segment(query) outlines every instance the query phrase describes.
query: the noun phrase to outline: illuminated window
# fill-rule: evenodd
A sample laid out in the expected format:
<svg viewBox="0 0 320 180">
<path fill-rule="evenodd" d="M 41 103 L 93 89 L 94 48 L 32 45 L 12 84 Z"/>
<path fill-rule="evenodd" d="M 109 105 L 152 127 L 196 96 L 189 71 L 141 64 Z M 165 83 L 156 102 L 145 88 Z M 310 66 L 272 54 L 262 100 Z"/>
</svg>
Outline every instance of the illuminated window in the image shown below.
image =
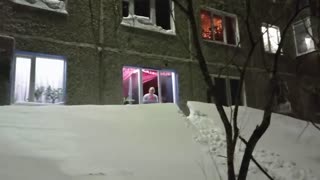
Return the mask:
<svg viewBox="0 0 320 180">
<path fill-rule="evenodd" d="M 279 27 L 272 25 L 266 24 L 264 23 L 261 28 L 261 31 L 263 35 L 263 39 L 264 47 L 265 51 L 268 52 L 274 53 L 277 51 L 280 41 L 280 32 Z"/>
<path fill-rule="evenodd" d="M 237 19 L 235 15 L 223 12 L 216 10 L 211 10 L 203 9 L 200 11 L 201 27 L 201 34 L 203 39 L 216 41 L 221 42 L 227 44 L 236 45 L 239 41 L 238 30 Z"/>
<path fill-rule="evenodd" d="M 135 104 L 150 103 L 144 99 L 145 95 L 148 94 L 150 88 L 153 87 L 155 91 L 154 93 L 157 97 L 157 101 L 152 103 L 178 103 L 178 93 L 177 75 L 174 71 L 170 70 L 159 70 L 136 67 L 123 66 L 122 71 L 122 82 L 124 103 L 129 104 Z"/>
<path fill-rule="evenodd" d="M 297 55 L 300 55 L 305 54 L 311 52 L 315 50 L 315 47 L 314 42 L 312 38 L 312 32 L 310 20 L 311 19 L 307 18 L 303 20 L 298 22 L 293 25 L 294 37 L 295 42 L 296 50 Z"/>
<path fill-rule="evenodd" d="M 171 0 L 122 0 L 122 16 L 123 14 L 122 24 L 135 27 L 153 30 L 164 31 L 173 30 L 173 18 L 172 20 L 173 12 L 173 4 Z"/>
<path fill-rule="evenodd" d="M 59 104 L 64 102 L 65 82 L 65 67 L 66 63 L 64 58 L 60 56 L 43 55 L 33 53 L 23 52 L 18 52 L 15 57 L 14 75 L 14 84 L 13 103 L 46 103 Z"/>
</svg>

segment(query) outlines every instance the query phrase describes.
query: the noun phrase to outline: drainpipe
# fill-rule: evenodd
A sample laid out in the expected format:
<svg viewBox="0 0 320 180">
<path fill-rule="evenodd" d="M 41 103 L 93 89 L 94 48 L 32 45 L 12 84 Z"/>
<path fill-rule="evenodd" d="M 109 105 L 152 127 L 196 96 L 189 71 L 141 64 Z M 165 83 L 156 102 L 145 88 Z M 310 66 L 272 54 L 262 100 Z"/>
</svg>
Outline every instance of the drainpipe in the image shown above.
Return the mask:
<svg viewBox="0 0 320 180">
<path fill-rule="evenodd" d="M 98 38 L 99 43 L 97 48 L 98 52 L 98 56 L 99 72 L 99 91 L 98 89 L 99 94 L 98 99 L 99 97 L 98 102 L 101 105 L 106 103 L 103 100 L 104 78 L 104 74 L 105 68 L 104 70 L 103 55 L 104 36 L 104 24 L 103 26 L 104 20 L 104 11 L 103 0 L 99 0 L 99 8 L 100 6 L 99 13 L 99 40 Z"/>
</svg>

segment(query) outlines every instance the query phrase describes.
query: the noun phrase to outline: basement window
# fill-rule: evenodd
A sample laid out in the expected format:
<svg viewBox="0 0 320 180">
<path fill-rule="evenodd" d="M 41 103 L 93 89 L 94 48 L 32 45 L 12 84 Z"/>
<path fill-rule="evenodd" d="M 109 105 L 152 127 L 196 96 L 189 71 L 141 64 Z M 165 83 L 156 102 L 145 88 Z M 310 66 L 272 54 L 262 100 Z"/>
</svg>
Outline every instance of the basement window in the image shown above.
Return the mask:
<svg viewBox="0 0 320 180">
<path fill-rule="evenodd" d="M 261 29 L 261 33 L 263 34 L 262 38 L 263 37 L 264 48 L 266 52 L 275 53 L 276 53 L 277 50 L 279 46 L 280 40 L 280 32 L 279 27 L 272 25 L 264 23 L 263 22 Z"/>
<path fill-rule="evenodd" d="M 296 51 L 297 56 L 302 55 L 307 53 L 312 52 L 315 50 L 315 46 L 314 42 L 312 38 L 312 30 L 310 20 L 311 19 L 307 18 L 306 19 L 299 21 L 294 24 L 293 25 L 294 39 L 295 43 Z"/>
<path fill-rule="evenodd" d="M 122 0 L 122 16 L 123 16 L 121 24 L 128 26 L 150 30 L 161 32 L 165 33 L 174 34 L 174 30 L 173 15 L 174 17 L 173 10 L 173 4 L 172 0 Z"/>
<path fill-rule="evenodd" d="M 201 24 L 201 28 L 202 30 L 201 35 L 203 39 L 222 43 L 232 45 L 236 45 L 239 41 L 238 24 L 236 15 L 220 11 L 213 9 L 207 10 L 209 9 L 202 9 L 200 12 Z"/>
<path fill-rule="evenodd" d="M 217 92 L 222 101 L 222 105 L 226 106 L 230 106 L 235 105 L 235 101 L 237 96 L 237 92 L 240 86 L 240 79 L 236 77 L 218 77 L 214 75 L 212 78 Z M 244 90 L 246 88 L 242 88 L 242 91 L 239 104 L 240 106 L 242 105 L 246 105 L 245 93 Z"/>
</svg>

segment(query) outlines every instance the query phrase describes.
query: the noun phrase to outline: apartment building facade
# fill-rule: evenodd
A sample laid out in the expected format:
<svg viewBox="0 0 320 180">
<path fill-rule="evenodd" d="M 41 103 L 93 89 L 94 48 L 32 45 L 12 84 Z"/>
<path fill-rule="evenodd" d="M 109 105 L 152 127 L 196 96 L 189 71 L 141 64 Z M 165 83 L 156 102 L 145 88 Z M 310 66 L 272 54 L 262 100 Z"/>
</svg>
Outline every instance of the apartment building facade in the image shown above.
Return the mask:
<svg viewBox="0 0 320 180">
<path fill-rule="evenodd" d="M 0 2 L 0 80 L 0 104 L 46 104 L 51 103 L 72 105 L 77 104 L 120 104 L 124 102 L 132 104 L 142 103 L 142 98 L 150 87 L 155 87 L 160 103 L 177 103 L 184 109 L 187 100 L 207 101 L 207 89 L 197 62 L 194 56 L 194 47 L 191 28 L 187 17 L 179 5 L 185 5 L 184 0 L 178 5 L 171 0 L 97 0 L 69 1 L 51 0 L 9 0 Z M 198 23 L 198 30 L 202 48 L 207 61 L 209 70 L 226 106 L 234 104 L 236 90 L 239 86 L 239 68 L 246 62 L 251 47 L 250 36 L 247 30 L 245 1 L 202 0 L 195 2 L 194 6 Z M 313 24 L 318 19 L 310 16 L 308 8 L 306 8 L 291 24 L 286 37 L 279 61 L 279 69 L 284 85 L 280 92 L 287 94 L 281 102 L 285 111 L 289 108 L 290 113 L 297 117 L 310 118 L 308 114 L 316 114 L 319 97 L 316 89 L 319 85 L 319 61 L 316 60 L 319 53 L 314 41 L 318 41 Z M 252 1 L 252 16 L 255 20 L 249 22 L 253 38 L 261 40 L 256 46 L 247 70 L 241 104 L 262 109 L 266 101 L 265 93 L 269 76 L 268 70 L 271 66 L 281 37 L 281 33 L 294 12 L 293 3 L 286 4 L 282 1 Z M 284 4 L 289 13 L 281 14 Z"/>
</svg>

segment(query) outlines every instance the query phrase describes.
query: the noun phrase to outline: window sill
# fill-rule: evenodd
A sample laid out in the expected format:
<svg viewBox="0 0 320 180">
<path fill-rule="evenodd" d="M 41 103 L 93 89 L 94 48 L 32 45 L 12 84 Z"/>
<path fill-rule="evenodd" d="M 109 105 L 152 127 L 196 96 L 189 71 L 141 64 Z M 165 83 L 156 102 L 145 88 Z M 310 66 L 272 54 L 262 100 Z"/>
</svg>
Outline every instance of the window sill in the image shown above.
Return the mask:
<svg viewBox="0 0 320 180">
<path fill-rule="evenodd" d="M 296 57 L 299 57 L 310 54 L 317 51 L 316 49 L 313 49 L 299 54 L 297 53 L 296 52 Z"/>
<path fill-rule="evenodd" d="M 272 56 L 276 55 L 276 52 L 265 51 L 264 50 L 265 54 Z M 283 50 L 282 52 L 281 50 L 280 55 L 283 56 L 284 54 Z"/>
<path fill-rule="evenodd" d="M 203 39 L 202 40 L 207 43 L 211 43 L 219 45 L 223 45 L 228 47 L 239 48 L 241 47 L 241 44 L 235 45 L 231 44 L 227 44 L 223 42 L 211 40 Z"/>
<path fill-rule="evenodd" d="M 146 19 L 145 17 L 133 16 L 129 16 L 127 17 L 123 17 L 122 20 L 121 25 L 129 27 L 131 27 L 146 30 L 157 32 L 168 35 L 176 35 L 175 31 L 173 29 L 167 30 L 166 30 L 159 26 L 157 26 L 151 23 L 150 20 Z"/>
<path fill-rule="evenodd" d="M 55 103 L 55 104 L 50 103 L 46 103 L 32 102 L 16 102 L 18 103 L 14 103 L 11 105 L 15 105 L 28 106 L 55 106 L 64 105 L 64 102 Z"/>
<path fill-rule="evenodd" d="M 33 3 L 30 3 L 24 0 L 10 0 L 14 3 L 19 4 L 25 6 L 36 8 L 40 9 L 54 12 L 62 14 L 68 15 L 68 12 L 66 10 L 66 5 L 65 3 L 60 5 L 61 4 L 51 4 L 53 5 L 47 4 L 41 1 L 37 1 Z"/>
</svg>

